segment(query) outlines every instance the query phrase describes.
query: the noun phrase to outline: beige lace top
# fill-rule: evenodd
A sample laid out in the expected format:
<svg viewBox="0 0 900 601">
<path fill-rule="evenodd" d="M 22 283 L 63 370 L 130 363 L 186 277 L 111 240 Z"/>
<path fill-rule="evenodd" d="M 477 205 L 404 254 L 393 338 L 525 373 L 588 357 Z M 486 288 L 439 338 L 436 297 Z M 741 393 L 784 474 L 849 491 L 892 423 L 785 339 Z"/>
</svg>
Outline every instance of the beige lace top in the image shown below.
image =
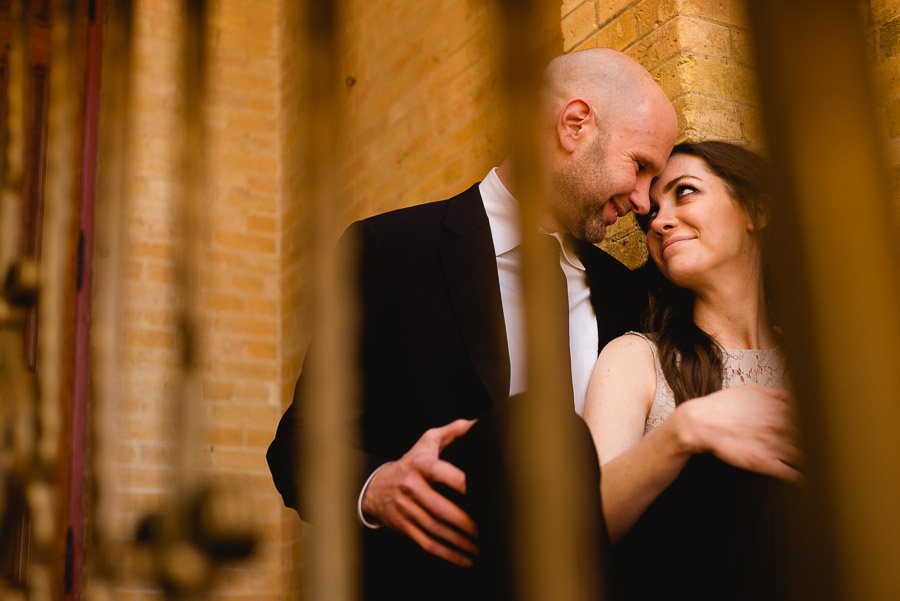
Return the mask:
<svg viewBox="0 0 900 601">
<path fill-rule="evenodd" d="M 785 369 L 784 358 L 777 349 L 741 349 L 733 350 L 725 349 L 724 354 L 724 372 L 723 388 L 729 388 L 752 382 L 766 386 L 787 388 L 788 384 Z M 645 435 L 665 420 L 675 409 L 674 394 L 664 377 L 658 354 L 656 343 L 650 335 L 634 332 L 628 332 L 644 339 L 650 347 L 654 357 L 657 381 L 655 396 L 645 424 L 644 433 Z"/>
</svg>

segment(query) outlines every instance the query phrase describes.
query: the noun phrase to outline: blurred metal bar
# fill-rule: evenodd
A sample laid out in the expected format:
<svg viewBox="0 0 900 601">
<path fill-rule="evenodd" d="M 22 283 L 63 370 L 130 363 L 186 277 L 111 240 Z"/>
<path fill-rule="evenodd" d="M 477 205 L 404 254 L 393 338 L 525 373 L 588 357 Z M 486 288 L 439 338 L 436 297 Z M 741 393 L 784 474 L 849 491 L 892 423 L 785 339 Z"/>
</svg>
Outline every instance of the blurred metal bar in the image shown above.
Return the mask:
<svg viewBox="0 0 900 601">
<path fill-rule="evenodd" d="M 61 365 L 64 355 L 62 344 L 63 320 L 70 232 L 69 226 L 73 193 L 73 100 L 72 62 L 75 53 L 73 32 L 74 4 L 71 0 L 56 0 L 53 6 L 51 30 L 50 104 L 49 109 L 48 192 L 45 202 L 39 285 L 39 347 L 38 394 L 35 400 L 36 441 L 35 454 L 30 471 L 30 481 L 26 492 L 31 520 L 31 539 L 29 552 L 28 581 L 29 598 L 50 600 L 55 587 L 53 562 L 57 534 L 56 519 L 60 492 L 54 478 L 58 472 L 59 448 L 61 429 Z"/>
<path fill-rule="evenodd" d="M 28 12 L 26 1 L 10 3 L 10 30 L 8 62 L 7 119 L 6 167 L 0 192 L 0 429 L 0 553 L 0 557 L 12 559 L 10 565 L 16 566 L 23 551 L 18 545 L 24 545 L 27 550 L 27 538 L 18 538 L 22 515 L 26 512 L 28 488 L 32 477 L 36 439 L 34 382 L 23 360 L 21 339 L 26 307 L 33 306 L 38 285 L 37 267 L 34 262 L 25 260 L 21 255 L 23 165 L 26 85 Z M 6 582 L 0 582 L 0 595 L 5 597 L 16 593 L 4 590 Z M 15 573 L 13 577 L 21 584 L 26 575 Z"/>
<path fill-rule="evenodd" d="M 355 356 L 352 292 L 345 277 L 354 270 L 340 266 L 347 258 L 335 256 L 334 245 L 341 228 L 338 177 L 338 144 L 341 134 L 341 111 L 337 88 L 339 69 L 339 51 L 336 34 L 337 3 L 332 0 L 309 0 L 305 5 L 305 30 L 296 36 L 297 53 L 305 58 L 306 94 L 304 98 L 306 138 L 305 161 L 310 197 L 305 199 L 308 208 L 305 233 L 314 257 L 311 282 L 313 336 L 319 363 L 326 369 L 311 371 L 310 418 L 317 425 L 308 441 L 303 439 L 305 464 L 299 467 L 312 486 L 305 487 L 314 493 L 309 513 L 317 516 L 315 531 L 311 537 L 307 558 L 311 565 L 310 600 L 349 601 L 358 597 L 357 542 L 355 516 L 344 514 L 336 500 L 351 497 L 352 464 L 341 424 L 356 393 Z"/>
<path fill-rule="evenodd" d="M 860 20 L 861 3 L 851 0 L 760 0 L 746 3 L 754 19 L 765 113 L 773 162 L 780 171 L 780 198 L 773 223 L 778 232 L 773 256 L 780 271 L 776 293 L 785 329 L 785 343 L 809 449 L 809 485 L 821 512 L 816 545 L 827 549 L 826 562 L 815 567 L 815 578 L 835 579 L 830 594 L 839 599 L 897 600 L 900 593 L 900 518 L 900 368 L 900 258 L 876 124 Z"/>
<path fill-rule="evenodd" d="M 200 346 L 197 308 L 199 300 L 198 287 L 205 233 L 201 218 L 206 172 L 206 131 L 204 109 L 206 94 L 207 60 L 206 52 L 207 36 L 207 3 L 203 0 L 188 0 L 185 4 L 185 34 L 183 40 L 182 86 L 183 94 L 182 138 L 180 152 L 180 197 L 175 199 L 176 216 L 174 254 L 175 282 L 178 293 L 177 328 L 182 347 L 179 372 L 175 378 L 176 444 L 175 482 L 176 494 L 185 499 L 195 492 L 200 481 L 199 463 L 202 435 L 200 380 L 198 369 L 198 357 Z"/>
<path fill-rule="evenodd" d="M 1 194 L 2 204 L 0 208 L 3 228 L 0 238 L 0 273 L 4 277 L 19 253 L 21 213 L 21 198 L 24 144 L 25 98 L 25 86 L 27 63 L 27 23 L 24 4 L 24 0 L 10 2 L 10 42 L 8 58 L 7 127 L 7 144 L 5 150 L 6 166 Z"/>
<path fill-rule="evenodd" d="M 112 492 L 115 486 L 115 442 L 120 409 L 121 340 L 122 254 L 124 236 L 127 229 L 128 199 L 127 190 L 131 100 L 133 6 L 131 0 L 111 0 L 107 5 L 106 39 L 102 59 L 103 112 L 99 144 L 98 192 L 96 202 L 97 225 L 95 243 L 95 305 L 92 337 L 94 341 L 91 409 L 88 413 L 88 438 L 91 442 L 88 455 L 89 490 L 93 492 L 86 503 L 87 539 L 91 541 L 85 560 L 85 600 L 90 601 L 106 601 L 114 598 L 109 586 L 117 560 L 122 562 L 123 556 L 115 557 L 112 548 L 111 520 L 114 507 Z"/>
<path fill-rule="evenodd" d="M 529 393 L 514 414 L 507 455 L 515 461 L 509 468 L 512 478 L 513 542 L 517 588 L 513 598 L 535 601 L 552 599 L 583 600 L 602 598 L 597 580 L 600 573 L 599 557 L 596 570 L 586 574 L 579 567 L 584 560 L 577 557 L 586 550 L 579 540 L 584 533 L 580 518 L 589 514 L 589 508 L 582 506 L 584 495 L 575 493 L 580 487 L 596 485 L 580 481 L 579 459 L 572 450 L 572 401 L 563 392 L 571 389 L 571 374 L 564 359 L 569 356 L 567 326 L 547 317 L 554 315 L 554 271 L 560 268 L 541 259 L 539 221 L 543 175 L 539 149 L 537 87 L 542 69 L 550 57 L 540 55 L 541 29 L 539 3 L 534 0 L 504 0 L 502 4 L 504 25 L 501 68 L 507 80 L 507 100 L 511 110 L 510 129 L 516 194 L 521 210 L 523 272 L 522 279 L 525 301 L 528 387 Z"/>
</svg>

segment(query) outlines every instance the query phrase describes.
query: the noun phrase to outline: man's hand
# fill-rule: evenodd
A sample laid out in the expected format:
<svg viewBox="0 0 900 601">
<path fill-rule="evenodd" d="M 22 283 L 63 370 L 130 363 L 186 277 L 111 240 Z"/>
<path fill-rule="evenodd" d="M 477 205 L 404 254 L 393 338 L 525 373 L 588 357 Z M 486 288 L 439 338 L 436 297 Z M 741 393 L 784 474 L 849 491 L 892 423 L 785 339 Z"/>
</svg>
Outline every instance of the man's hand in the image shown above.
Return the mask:
<svg viewBox="0 0 900 601">
<path fill-rule="evenodd" d="M 477 529 L 473 520 L 457 506 L 432 488 L 432 483 L 443 484 L 462 494 L 466 493 L 465 474 L 455 466 L 439 459 L 440 452 L 449 444 L 466 433 L 476 421 L 460 419 L 441 427 L 427 430 L 409 451 L 398 460 L 379 469 L 370 482 L 362 499 L 362 511 L 384 525 L 409 537 L 427 552 L 462 567 L 470 567 L 473 560 L 458 550 L 477 555 L 478 549 L 473 541 L 477 536 Z"/>
<path fill-rule="evenodd" d="M 789 391 L 752 384 L 748 384 L 723 390 L 687 402 L 682 406 L 693 414 L 692 438 L 697 451 L 710 452 L 723 461 L 736 467 L 796 483 L 801 481 L 803 476 L 798 468 L 804 462 L 797 442 L 798 436 L 792 400 Z"/>
</svg>

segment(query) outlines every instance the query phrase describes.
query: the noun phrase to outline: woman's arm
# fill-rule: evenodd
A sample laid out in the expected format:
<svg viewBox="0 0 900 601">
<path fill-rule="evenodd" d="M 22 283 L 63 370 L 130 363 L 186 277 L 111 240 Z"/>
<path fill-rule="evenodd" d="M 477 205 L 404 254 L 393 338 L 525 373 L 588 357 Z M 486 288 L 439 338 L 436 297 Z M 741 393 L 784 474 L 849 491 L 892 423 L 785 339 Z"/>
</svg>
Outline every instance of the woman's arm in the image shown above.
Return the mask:
<svg viewBox="0 0 900 601">
<path fill-rule="evenodd" d="M 714 393 L 682 404 L 661 424 L 645 437 L 642 430 L 656 389 L 655 368 L 652 353 L 646 342 L 638 337 L 626 335 L 611 342 L 600 355 L 587 394 L 584 417 L 591 431 L 602 467 L 601 488 L 604 514 L 611 539 L 615 542 L 629 530 L 652 502 L 678 475 L 691 455 L 707 451 L 733 466 L 795 482 L 803 476 L 788 464 L 797 465 L 801 463 L 788 392 L 751 384 Z"/>
<path fill-rule="evenodd" d="M 645 437 L 644 428 L 656 391 L 656 374 L 654 358 L 648 343 L 638 336 L 625 335 L 610 342 L 600 354 L 591 379 L 585 403 L 584 419 L 591 431 L 602 467 L 601 488 L 604 515 L 612 542 L 617 541 L 630 529 L 651 503 L 676 477 L 692 454 L 682 434 L 682 418 L 677 411 Z"/>
</svg>

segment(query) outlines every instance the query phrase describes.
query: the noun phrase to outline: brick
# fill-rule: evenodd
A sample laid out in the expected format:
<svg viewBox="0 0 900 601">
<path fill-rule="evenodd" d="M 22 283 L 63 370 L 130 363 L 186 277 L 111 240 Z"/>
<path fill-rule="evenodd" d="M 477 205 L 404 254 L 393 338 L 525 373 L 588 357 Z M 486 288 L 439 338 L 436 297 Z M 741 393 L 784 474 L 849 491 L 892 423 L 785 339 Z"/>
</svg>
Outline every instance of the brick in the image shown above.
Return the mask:
<svg viewBox="0 0 900 601">
<path fill-rule="evenodd" d="M 248 450 L 232 450 L 215 448 L 212 453 L 212 465 L 216 467 L 261 473 L 268 473 L 268 469 L 263 450 L 258 449 Z"/>
<path fill-rule="evenodd" d="M 274 397 L 274 383 L 245 382 L 235 382 L 235 399 L 246 402 L 275 406 L 280 397 Z"/>
<path fill-rule="evenodd" d="M 900 0 L 872 0 L 869 2 L 871 10 L 871 20 L 877 25 L 900 14 Z"/>
<path fill-rule="evenodd" d="M 749 28 L 749 19 L 744 2 L 725 0 L 681 0 L 680 12 L 683 14 L 696 16 L 743 28 Z"/>
<path fill-rule="evenodd" d="M 217 232 L 215 235 L 215 243 L 224 248 L 242 251 L 243 252 L 254 252 L 271 254 L 275 252 L 276 248 L 275 240 L 271 237 L 251 234 L 243 234 L 235 232 Z"/>
<path fill-rule="evenodd" d="M 203 299 L 203 306 L 208 309 L 215 311 L 235 312 L 240 313 L 244 311 L 245 305 L 245 299 L 240 296 L 222 293 L 214 293 L 205 295 Z"/>
<path fill-rule="evenodd" d="M 608 229 L 607 238 L 599 245 L 607 252 L 632 270 L 641 266 L 647 261 L 647 252 L 644 234 L 638 227 L 631 213 Z"/>
<path fill-rule="evenodd" d="M 636 5 L 636 13 L 638 24 L 638 34 L 641 38 L 656 29 L 679 14 L 677 0 L 643 0 Z"/>
<path fill-rule="evenodd" d="M 245 336 L 255 338 L 267 338 L 271 339 L 275 337 L 277 333 L 277 328 L 275 322 L 258 318 L 235 316 L 237 315 L 220 315 L 213 319 L 213 327 L 214 331 L 222 334 L 229 334 Z"/>
<path fill-rule="evenodd" d="M 891 97 L 898 91 L 900 91 L 900 57 L 892 57 L 892 58 L 876 66 L 874 70 L 875 80 L 875 94 L 876 98 L 887 98 Z"/>
<path fill-rule="evenodd" d="M 231 382 L 208 379 L 204 379 L 201 384 L 201 388 L 204 399 L 211 400 L 228 400 L 231 398 L 234 386 Z"/>
<path fill-rule="evenodd" d="M 891 58 L 900 53 L 900 18 L 895 18 L 882 25 L 878 29 L 878 36 L 879 58 L 883 60 Z"/>
<path fill-rule="evenodd" d="M 696 56 L 679 56 L 651 71 L 670 100 L 686 93 L 697 93 L 725 99 L 754 104 L 758 103 L 755 76 L 751 70 L 739 66 L 726 64 Z"/>
<path fill-rule="evenodd" d="M 738 140 L 742 139 L 742 128 L 740 108 L 736 103 L 692 94 L 687 94 L 676 99 L 673 103 L 679 119 L 679 131 L 682 138 L 689 139 L 715 139 Z"/>
<path fill-rule="evenodd" d="M 280 416 L 279 412 L 273 407 L 260 406 L 248 404 L 222 403 L 214 403 L 213 408 L 213 422 L 217 427 L 221 425 L 264 428 L 274 428 Z"/>
<path fill-rule="evenodd" d="M 264 342 L 248 341 L 246 344 L 246 355 L 251 358 L 260 359 L 277 359 L 278 355 L 278 346 L 274 343 Z"/>
<path fill-rule="evenodd" d="M 143 445 L 140 450 L 141 462 L 142 466 L 150 466 L 154 465 L 158 466 L 173 465 L 175 456 L 175 446 L 157 446 Z"/>
<path fill-rule="evenodd" d="M 235 427 L 225 427 L 220 425 L 211 429 L 210 436 L 210 443 L 217 447 L 240 447 L 244 445 L 244 432 L 243 428 Z"/>
<path fill-rule="evenodd" d="M 754 36 L 749 31 L 737 29 L 731 29 L 732 55 L 735 61 L 740 65 L 753 68 L 756 64 L 755 47 Z"/>
<path fill-rule="evenodd" d="M 587 0 L 573 10 L 570 14 L 563 18 L 562 23 L 564 50 L 570 50 L 596 30 L 598 25 L 597 19 L 596 6 L 592 0 Z"/>
<path fill-rule="evenodd" d="M 246 298 L 246 311 L 248 314 L 255 315 L 268 316 L 273 318 L 277 317 L 278 304 L 274 300 L 266 298 Z"/>
<path fill-rule="evenodd" d="M 766 146 L 765 129 L 762 113 L 758 108 L 749 106 L 741 106 L 741 123 L 743 139 L 750 145 L 757 148 L 762 148 Z"/>
<path fill-rule="evenodd" d="M 275 218 L 256 215 L 251 215 L 247 217 L 247 228 L 249 232 L 269 233 L 273 234 L 277 232 L 277 221 Z"/>
<path fill-rule="evenodd" d="M 146 279 L 151 282 L 170 284 L 174 283 L 174 265 L 169 263 L 149 262 L 145 268 Z"/>
<path fill-rule="evenodd" d="M 240 338 L 217 336 L 208 336 L 206 342 L 205 356 L 223 359 L 238 359 L 245 356 L 245 348 L 246 342 Z"/>
<path fill-rule="evenodd" d="M 678 17 L 676 21 L 682 46 L 682 53 L 699 55 L 724 61 L 731 58 L 732 54 L 731 31 L 728 27 L 691 17 Z"/>
<path fill-rule="evenodd" d="M 174 256 L 172 245 L 168 244 L 156 243 L 140 241 L 136 241 L 131 244 L 129 250 L 132 255 L 142 258 L 159 259 L 170 259 Z"/>
<path fill-rule="evenodd" d="M 144 328 L 125 328 L 123 339 L 124 343 L 129 346 L 162 349 L 170 349 L 174 348 L 174 332 L 170 331 L 145 329 Z"/>
<path fill-rule="evenodd" d="M 562 0 L 560 9 L 561 17 L 565 17 L 581 4 L 585 0 Z"/>
<path fill-rule="evenodd" d="M 246 443 L 248 447 L 255 448 L 259 448 L 263 449 L 268 448 L 274 437 L 274 432 L 267 430 L 247 429 L 246 434 Z"/>
<path fill-rule="evenodd" d="M 144 489 L 157 490 L 164 489 L 171 486 L 173 477 L 173 473 L 171 469 L 160 468 L 126 467 L 120 470 L 121 484 L 123 489 Z"/>
<path fill-rule="evenodd" d="M 651 71 L 664 62 L 679 54 L 681 50 L 681 42 L 678 24 L 675 19 L 671 19 L 646 34 L 627 50 L 627 54 L 636 60 L 647 69 Z"/>
<path fill-rule="evenodd" d="M 618 50 L 623 50 L 636 39 L 637 29 L 635 15 L 633 10 L 627 10 L 618 17 L 602 27 L 594 37 L 597 47 L 606 48 L 612 48 Z"/>
</svg>

